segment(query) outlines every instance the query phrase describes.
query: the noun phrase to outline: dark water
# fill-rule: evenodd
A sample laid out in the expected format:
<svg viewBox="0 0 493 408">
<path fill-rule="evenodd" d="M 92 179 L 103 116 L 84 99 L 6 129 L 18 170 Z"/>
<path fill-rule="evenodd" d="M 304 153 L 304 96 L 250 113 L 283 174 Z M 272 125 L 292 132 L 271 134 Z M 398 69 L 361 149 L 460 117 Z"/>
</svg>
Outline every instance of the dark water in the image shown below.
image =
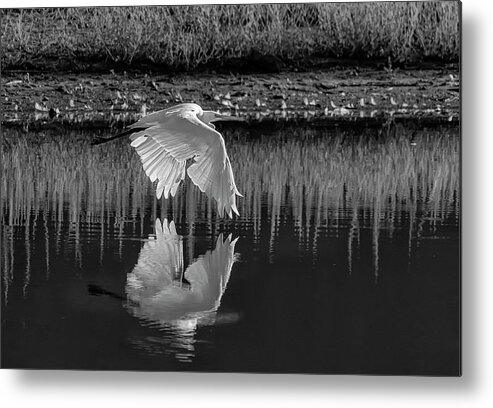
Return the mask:
<svg viewBox="0 0 493 408">
<path fill-rule="evenodd" d="M 457 127 L 410 129 L 401 125 L 375 129 L 287 126 L 277 129 L 255 128 L 223 129 L 239 190 L 244 196 L 238 206 L 241 216 L 233 220 L 217 219 L 214 204 L 190 184 L 183 185 L 175 199 L 158 201 L 136 155 L 125 140 L 92 148 L 89 144 L 95 133 L 56 130 L 28 134 L 4 128 L 2 171 L 2 366 L 13 368 L 44 368 L 398 374 L 457 375 L 460 371 L 460 325 L 459 136 Z M 175 223 L 155 233 L 156 220 Z"/>
</svg>

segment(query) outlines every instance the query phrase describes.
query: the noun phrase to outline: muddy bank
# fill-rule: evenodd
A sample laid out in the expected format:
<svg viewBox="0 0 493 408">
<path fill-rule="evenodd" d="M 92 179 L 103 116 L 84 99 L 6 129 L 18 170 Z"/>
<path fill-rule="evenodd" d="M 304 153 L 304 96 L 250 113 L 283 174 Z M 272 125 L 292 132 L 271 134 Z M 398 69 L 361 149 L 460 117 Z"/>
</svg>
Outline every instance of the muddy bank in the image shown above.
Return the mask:
<svg viewBox="0 0 493 408">
<path fill-rule="evenodd" d="M 351 68 L 263 74 L 228 74 L 211 72 L 190 74 L 154 75 L 139 73 L 118 73 L 112 72 L 92 74 L 3 72 L 1 80 L 2 113 L 2 125 L 38 126 L 63 124 L 73 126 L 122 126 L 141 115 L 179 103 L 192 101 L 198 103 L 204 108 L 243 117 L 252 122 L 272 120 L 383 121 L 392 118 L 420 118 L 429 122 L 455 122 L 459 120 L 459 84 L 458 69 L 456 65 L 446 65 L 424 70 L 391 70 L 371 68 Z"/>
</svg>

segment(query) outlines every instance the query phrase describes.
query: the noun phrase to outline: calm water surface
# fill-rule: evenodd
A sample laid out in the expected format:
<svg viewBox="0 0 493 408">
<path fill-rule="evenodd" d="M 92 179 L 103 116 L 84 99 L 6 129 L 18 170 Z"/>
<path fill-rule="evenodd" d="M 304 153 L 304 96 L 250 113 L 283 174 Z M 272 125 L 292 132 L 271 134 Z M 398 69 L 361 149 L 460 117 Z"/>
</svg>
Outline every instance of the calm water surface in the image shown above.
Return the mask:
<svg viewBox="0 0 493 408">
<path fill-rule="evenodd" d="M 125 140 L 93 147 L 89 144 L 96 133 L 57 130 L 26 134 L 16 129 L 4 129 L 1 208 L 2 218 L 2 367 L 45 368 L 337 373 L 457 375 L 460 369 L 459 129 L 455 127 L 409 129 L 400 125 L 374 129 L 298 126 L 223 129 L 238 187 L 244 198 L 239 198 L 240 217 L 227 221 L 216 217 L 214 204 L 188 182 L 172 200 L 155 200 L 154 189 L 142 170 L 138 157 Z"/>
</svg>

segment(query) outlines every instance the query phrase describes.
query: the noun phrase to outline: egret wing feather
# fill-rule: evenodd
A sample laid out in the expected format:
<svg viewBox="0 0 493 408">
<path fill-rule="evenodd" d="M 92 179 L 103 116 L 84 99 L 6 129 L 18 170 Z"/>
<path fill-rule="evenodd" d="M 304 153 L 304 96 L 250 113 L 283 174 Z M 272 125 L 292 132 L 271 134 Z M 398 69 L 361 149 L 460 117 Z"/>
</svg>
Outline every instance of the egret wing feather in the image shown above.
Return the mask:
<svg viewBox="0 0 493 408">
<path fill-rule="evenodd" d="M 231 218 L 234 211 L 239 216 L 236 204 L 236 195 L 240 195 L 236 187 L 229 159 L 226 154 L 224 147 L 224 142 L 221 142 L 223 146 L 210 149 L 203 154 L 196 157 L 196 162 L 191 165 L 186 171 L 191 179 L 199 188 L 203 192 L 208 196 L 215 199 L 217 203 L 219 215 L 222 217 L 225 211 Z"/>
<path fill-rule="evenodd" d="M 152 181 L 159 180 L 156 193 L 158 200 L 164 194 L 167 199 L 170 191 L 176 191 L 179 185 L 184 178 L 185 172 L 186 161 L 178 161 L 171 156 L 163 147 L 152 138 L 144 136 L 139 137 L 145 139 L 144 143 L 137 138 L 133 141 L 135 148 L 141 159 L 145 173 Z"/>
<path fill-rule="evenodd" d="M 223 140 L 221 134 L 199 120 L 194 113 L 190 114 L 168 115 L 161 124 L 149 127 L 145 132 L 165 148 L 176 160 L 185 160 L 201 154 L 210 148 L 216 146 L 219 139 Z"/>
</svg>

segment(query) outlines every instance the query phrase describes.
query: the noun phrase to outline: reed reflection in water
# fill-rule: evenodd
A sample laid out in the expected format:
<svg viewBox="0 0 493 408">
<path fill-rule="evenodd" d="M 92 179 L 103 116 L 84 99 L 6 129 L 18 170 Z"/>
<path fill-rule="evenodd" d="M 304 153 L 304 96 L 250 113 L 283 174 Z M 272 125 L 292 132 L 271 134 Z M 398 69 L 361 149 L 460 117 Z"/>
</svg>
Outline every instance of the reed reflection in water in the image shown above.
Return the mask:
<svg viewBox="0 0 493 408">
<path fill-rule="evenodd" d="M 124 238 L 145 236 L 144 231 L 157 217 L 168 218 L 187 229 L 191 238 L 201 224 L 214 239 L 224 227 L 251 237 L 254 247 L 261 248 L 261 236 L 268 234 L 269 258 L 272 263 L 277 255 L 281 228 L 294 231 L 300 258 L 309 255 L 316 261 L 319 249 L 319 236 L 325 231 L 346 232 L 348 265 L 350 270 L 361 232 L 368 229 L 372 230 L 374 273 L 379 274 L 379 243 L 382 234 L 391 238 L 396 228 L 408 230 L 409 254 L 419 242 L 425 223 L 433 230 L 440 225 L 458 225 L 459 209 L 459 140 L 455 128 L 426 129 L 416 132 L 397 125 L 381 136 L 373 129 L 352 130 L 298 127 L 291 127 L 258 135 L 254 130 L 236 129 L 224 131 L 237 183 L 244 196 L 239 202 L 240 218 L 234 221 L 222 220 L 216 216 L 214 204 L 190 183 L 185 183 L 173 199 L 156 201 L 152 185 L 143 171 L 138 158 L 126 141 L 91 147 L 92 135 L 82 132 L 59 133 L 52 131 L 28 134 L 13 130 L 6 131 L 2 164 L 3 276 L 5 293 L 14 276 L 14 240 L 23 236 L 26 261 L 24 279 L 26 288 L 30 281 L 32 244 L 37 229 L 42 228 L 45 244 L 45 270 L 49 275 L 53 244 L 57 257 L 65 250 L 79 265 L 87 237 L 100 243 L 98 258 L 102 259 L 109 234 L 118 237 L 120 256 Z M 189 257 L 193 259 L 193 246 L 187 249 Z"/>
</svg>

